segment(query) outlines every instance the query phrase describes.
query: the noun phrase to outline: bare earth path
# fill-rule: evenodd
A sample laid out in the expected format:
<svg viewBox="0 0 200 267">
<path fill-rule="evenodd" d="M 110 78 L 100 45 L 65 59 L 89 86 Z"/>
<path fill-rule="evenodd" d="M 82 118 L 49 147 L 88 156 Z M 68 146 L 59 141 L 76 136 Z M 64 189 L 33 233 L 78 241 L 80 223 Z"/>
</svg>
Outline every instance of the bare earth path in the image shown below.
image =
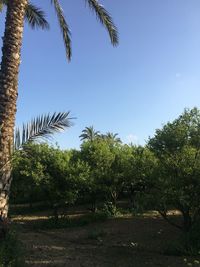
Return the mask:
<svg viewBox="0 0 200 267">
<path fill-rule="evenodd" d="M 184 257 L 166 256 L 163 251 L 169 240 L 174 240 L 177 236 L 177 230 L 172 227 L 158 217 L 138 217 L 134 218 L 122 218 L 110 219 L 105 222 L 93 223 L 89 225 L 85 226 L 52 230 L 35 230 L 23 227 L 19 237 L 24 244 L 27 252 L 26 257 L 27 266 L 42 267 L 48 266 L 63 267 L 116 267 L 154 267 L 158 266 L 167 267 L 183 267 L 188 265 L 184 262 Z M 188 259 L 190 262 L 195 260 L 193 259 Z M 192 266 L 200 266 L 198 263 Z"/>
</svg>

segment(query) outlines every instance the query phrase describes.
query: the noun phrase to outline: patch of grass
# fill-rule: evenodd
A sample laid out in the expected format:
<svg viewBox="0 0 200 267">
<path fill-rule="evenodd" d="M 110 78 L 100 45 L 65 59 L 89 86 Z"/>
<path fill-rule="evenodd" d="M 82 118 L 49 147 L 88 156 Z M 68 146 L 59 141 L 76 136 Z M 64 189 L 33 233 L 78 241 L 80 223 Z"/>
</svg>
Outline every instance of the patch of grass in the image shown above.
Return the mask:
<svg viewBox="0 0 200 267">
<path fill-rule="evenodd" d="M 23 247 L 21 243 L 17 238 L 16 234 L 14 232 L 10 231 L 6 236 L 4 240 L 1 240 L 0 247 L 0 267 L 21 267 L 25 266 L 24 257 Z"/>
</svg>

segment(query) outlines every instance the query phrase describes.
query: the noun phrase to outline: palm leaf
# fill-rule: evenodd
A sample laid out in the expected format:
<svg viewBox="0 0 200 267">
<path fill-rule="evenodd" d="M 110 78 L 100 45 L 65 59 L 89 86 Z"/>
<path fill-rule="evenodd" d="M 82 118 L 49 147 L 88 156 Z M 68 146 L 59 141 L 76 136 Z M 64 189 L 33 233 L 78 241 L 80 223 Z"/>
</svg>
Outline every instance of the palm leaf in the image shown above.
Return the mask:
<svg viewBox="0 0 200 267">
<path fill-rule="evenodd" d="M 58 19 L 60 27 L 62 33 L 65 46 L 66 54 L 69 61 L 71 60 L 72 51 L 71 50 L 71 33 L 68 25 L 65 19 L 63 11 L 60 4 L 58 0 L 51 0 L 51 2 L 54 6 Z"/>
<path fill-rule="evenodd" d="M 109 34 L 111 42 L 115 47 L 118 43 L 118 33 L 117 28 L 114 23 L 112 19 L 112 18 L 107 10 L 96 0 L 85 0 L 88 4 L 91 9 L 91 10 L 95 12 L 98 19 L 107 30 Z"/>
<path fill-rule="evenodd" d="M 46 19 L 45 20 L 45 15 L 43 11 L 41 9 L 30 3 L 27 5 L 25 17 L 26 20 L 33 29 L 37 27 L 39 28 L 39 27 L 43 29 L 48 29 L 49 27 L 49 25 Z"/>
<path fill-rule="evenodd" d="M 61 131 L 73 125 L 71 121 L 72 119 L 74 119 L 69 117 L 69 112 L 63 112 L 58 113 L 54 113 L 53 115 L 43 115 L 36 118 L 31 121 L 30 123 L 24 124 L 22 130 L 18 130 L 20 129 L 18 127 L 15 132 L 14 149 L 18 150 L 23 147 L 23 146 L 29 142 L 38 140 L 39 139 L 46 139 L 50 138 L 53 134 Z"/>
<path fill-rule="evenodd" d="M 26 8 L 25 19 L 33 29 L 37 27 L 40 28 L 44 29 L 48 29 L 49 27 L 49 25 L 46 19 L 45 20 L 45 15 L 43 11 L 41 9 L 30 3 L 29 2 Z M 5 5 L 6 7 L 8 3 L 8 0 L 0 0 L 0 13 Z"/>
</svg>

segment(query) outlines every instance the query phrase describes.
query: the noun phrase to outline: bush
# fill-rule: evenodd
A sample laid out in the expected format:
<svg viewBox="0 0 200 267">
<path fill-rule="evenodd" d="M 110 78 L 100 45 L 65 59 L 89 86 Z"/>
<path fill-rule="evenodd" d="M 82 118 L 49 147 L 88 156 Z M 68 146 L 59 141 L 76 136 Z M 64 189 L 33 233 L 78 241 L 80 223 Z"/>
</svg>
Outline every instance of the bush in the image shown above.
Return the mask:
<svg viewBox="0 0 200 267">
<path fill-rule="evenodd" d="M 106 202 L 104 205 L 102 210 L 104 214 L 105 213 L 108 217 L 111 217 L 116 216 L 118 212 L 116 206 L 111 202 Z"/>
<path fill-rule="evenodd" d="M 0 246 L 0 267 L 20 267 L 24 266 L 24 260 L 23 255 L 22 244 L 18 241 L 15 233 L 11 232 L 7 234 L 5 240 L 1 241 Z"/>
</svg>

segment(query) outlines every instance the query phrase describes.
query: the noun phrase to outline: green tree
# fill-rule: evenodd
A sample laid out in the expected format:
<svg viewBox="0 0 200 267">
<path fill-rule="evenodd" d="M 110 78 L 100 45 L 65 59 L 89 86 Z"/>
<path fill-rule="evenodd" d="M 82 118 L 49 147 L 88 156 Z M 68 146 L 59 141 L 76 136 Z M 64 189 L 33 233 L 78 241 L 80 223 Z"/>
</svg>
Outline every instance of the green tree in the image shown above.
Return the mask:
<svg viewBox="0 0 200 267">
<path fill-rule="evenodd" d="M 142 210 L 148 207 L 148 199 L 146 198 L 147 194 L 146 194 L 148 190 L 152 187 L 152 178 L 154 174 L 155 170 L 156 163 L 156 159 L 152 152 L 146 147 L 138 146 L 130 146 L 127 152 L 126 151 L 127 156 L 127 160 L 125 172 L 126 173 L 125 180 L 125 186 L 129 196 L 131 204 L 131 208 L 134 210 Z"/>
<path fill-rule="evenodd" d="M 115 138 L 107 138 L 106 141 L 112 155 L 112 161 L 110 167 L 106 176 L 105 175 L 104 184 L 106 185 L 107 193 L 107 200 L 111 202 L 114 209 L 116 210 L 117 200 L 119 196 L 119 194 L 123 191 L 125 183 L 125 178 L 127 174 L 126 171 L 128 169 L 127 165 L 129 158 L 129 148 L 127 145 L 123 145 L 115 140 Z"/>
<path fill-rule="evenodd" d="M 88 187 L 90 191 L 90 194 L 92 205 L 93 212 L 94 211 L 96 210 L 96 205 L 98 200 L 104 200 L 106 195 L 107 188 L 105 183 L 105 179 L 109 176 L 111 166 L 114 160 L 114 155 L 111 150 L 108 144 L 105 140 L 101 139 L 96 139 L 92 142 L 84 142 L 81 147 L 81 156 L 84 161 L 89 165 L 90 169 L 90 173 L 88 181 Z"/>
<path fill-rule="evenodd" d="M 65 206 L 72 204 L 76 200 L 77 196 L 76 184 L 75 181 L 69 172 L 69 168 L 70 152 L 66 151 L 63 151 L 58 148 L 51 147 L 46 144 L 39 146 L 39 153 L 38 157 L 40 162 L 44 169 L 44 174 L 43 178 L 40 183 L 40 184 L 44 191 L 45 197 L 49 202 L 52 206 L 54 210 L 54 215 L 56 219 L 58 219 L 59 209 L 60 207 Z"/>
<path fill-rule="evenodd" d="M 153 192 L 156 206 L 162 216 L 170 223 L 186 232 L 189 232 L 199 219 L 200 211 L 200 133 L 200 112 L 196 107 L 190 110 L 186 110 L 175 120 L 166 124 L 161 130 L 156 130 L 155 136 L 149 140 L 149 147 L 154 152 L 158 159 L 158 164 L 156 174 L 154 178 L 154 182 L 155 184 Z M 173 208 L 177 209 L 182 214 L 183 222 L 182 226 L 177 224 L 168 217 L 167 212 Z"/>
<path fill-rule="evenodd" d="M 90 196 L 91 191 L 91 187 L 93 186 L 91 179 L 91 169 L 87 161 L 83 160 L 82 153 L 80 150 L 72 150 L 71 152 L 71 156 L 69 166 L 69 172 L 70 174 L 76 182 L 76 184 L 78 191 L 78 198 L 77 200 L 81 203 L 89 203 L 91 199 Z"/>
<path fill-rule="evenodd" d="M 39 146 L 34 144 L 28 144 L 26 147 L 26 151 L 22 150 L 18 151 L 15 154 L 13 162 L 13 180 L 11 188 L 11 197 L 10 201 L 14 203 L 29 203 L 31 209 L 34 202 L 43 200 L 43 191 L 41 187 L 41 181 L 44 177 L 44 167 L 38 159 L 39 153 L 38 154 Z"/>
<path fill-rule="evenodd" d="M 0 76 L 0 123 L 1 127 L 0 146 L 0 169 L 4 166 L 3 174 L 0 179 L 3 184 L 7 184 L 7 178 L 11 176 L 11 164 L 6 164 L 9 160 L 11 152 L 10 148 L 13 143 L 14 130 L 18 89 L 18 77 L 20 61 L 21 61 L 20 54 L 22 43 L 22 39 L 24 27 L 24 20 L 27 13 L 27 9 L 29 1 L 27 0 L 5 0 L 7 10 L 6 14 L 5 31 L 3 39 L 2 56 Z M 97 0 L 87 0 L 86 2 L 90 8 L 94 11 L 98 19 L 107 30 L 109 34 L 112 44 L 115 45 L 118 43 L 118 36 L 116 28 L 109 13 L 105 10 L 103 6 L 99 4 Z M 70 31 L 64 16 L 62 9 L 58 0 L 51 0 L 51 4 L 55 8 L 65 45 L 67 57 L 70 61 L 71 57 L 71 46 Z M 7 217 L 7 212 L 4 207 L 5 205 L 5 192 L 1 188 L 0 193 L 0 213 Z M 5 2 L 2 0 L 1 4 Z"/>
<path fill-rule="evenodd" d="M 86 170 L 82 169 L 79 161 L 75 166 L 71 159 L 72 155 L 72 151 L 62 150 L 57 147 L 52 147 L 45 143 L 37 144 L 32 143 L 26 145 L 23 150 L 19 151 L 15 156 L 13 169 L 14 181 L 12 185 L 12 197 L 13 201 L 29 202 L 31 204 L 37 201 L 47 201 L 53 209 L 55 218 L 58 219 L 59 211 L 60 207 L 65 208 L 75 202 L 81 187 L 81 178 L 83 181 L 84 174 Z M 77 175 L 81 168 L 82 172 L 82 177 Z"/>
</svg>

